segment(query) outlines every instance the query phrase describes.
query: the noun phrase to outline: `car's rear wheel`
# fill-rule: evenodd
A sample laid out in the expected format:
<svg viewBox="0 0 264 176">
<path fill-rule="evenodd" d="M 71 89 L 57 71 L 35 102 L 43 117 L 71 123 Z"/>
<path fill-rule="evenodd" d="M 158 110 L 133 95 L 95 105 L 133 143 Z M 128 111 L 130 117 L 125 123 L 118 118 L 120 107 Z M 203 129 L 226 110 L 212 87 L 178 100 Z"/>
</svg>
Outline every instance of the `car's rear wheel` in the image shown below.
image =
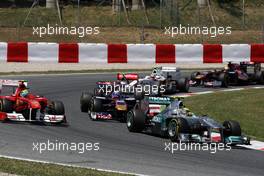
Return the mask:
<svg viewBox="0 0 264 176">
<path fill-rule="evenodd" d="M 189 83 L 189 79 L 187 78 L 180 78 L 177 82 L 179 91 L 182 92 L 189 92 L 190 84 Z"/>
<path fill-rule="evenodd" d="M 264 72 L 262 71 L 260 71 L 256 73 L 256 79 L 258 84 L 264 84 Z"/>
<path fill-rule="evenodd" d="M 141 132 L 145 127 L 145 116 L 144 112 L 138 109 L 134 109 L 130 111 L 127 114 L 127 127 L 130 132 Z"/>
<path fill-rule="evenodd" d="M 175 82 L 171 82 L 171 80 L 166 86 L 166 93 L 171 94 L 176 92 L 176 86 Z"/>
<path fill-rule="evenodd" d="M 52 104 L 53 109 L 53 113 L 56 115 L 64 115 L 65 114 L 65 110 L 64 105 L 61 101 L 53 101 Z"/>
<path fill-rule="evenodd" d="M 87 92 L 83 92 L 80 99 L 80 104 L 81 112 L 88 112 L 89 106 L 90 108 L 90 103 L 93 95 L 92 94 L 92 93 Z"/>
<path fill-rule="evenodd" d="M 230 121 L 226 121 L 223 123 L 224 129 L 224 135 L 227 136 L 241 136 L 241 128 L 239 122 L 232 120 L 228 120 Z"/>
<path fill-rule="evenodd" d="M 224 88 L 228 87 L 229 83 L 229 81 L 228 74 L 224 73 L 220 73 L 219 77 L 219 81 L 221 81 L 221 87 L 226 87 Z"/>
<path fill-rule="evenodd" d="M 6 99 L 1 99 L 0 102 L 0 112 L 12 113 L 13 111 L 13 103 L 10 101 Z"/>
</svg>

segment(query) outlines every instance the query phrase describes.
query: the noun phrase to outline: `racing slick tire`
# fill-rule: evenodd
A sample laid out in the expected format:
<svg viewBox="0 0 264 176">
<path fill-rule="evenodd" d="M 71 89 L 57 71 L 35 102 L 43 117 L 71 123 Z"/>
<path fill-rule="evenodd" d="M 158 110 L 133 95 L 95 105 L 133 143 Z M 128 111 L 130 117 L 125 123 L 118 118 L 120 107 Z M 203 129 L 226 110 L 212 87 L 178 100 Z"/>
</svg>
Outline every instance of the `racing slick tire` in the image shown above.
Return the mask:
<svg viewBox="0 0 264 176">
<path fill-rule="evenodd" d="M 168 125 L 168 135 L 171 141 L 173 142 L 177 142 L 179 138 L 178 139 L 179 133 L 179 128 L 178 123 L 176 119 L 172 119 L 172 121 L 171 119 Z"/>
<path fill-rule="evenodd" d="M 218 78 L 220 82 L 221 80 L 221 87 L 223 87 L 227 88 L 229 84 L 228 78 L 229 80 L 228 75 L 229 74 L 224 73 L 220 73 L 219 78 Z"/>
<path fill-rule="evenodd" d="M 171 94 L 176 92 L 176 86 L 175 82 L 171 82 L 171 80 L 166 86 L 166 93 Z"/>
<path fill-rule="evenodd" d="M 260 71 L 256 73 L 256 79 L 258 84 L 264 84 L 264 72 L 262 71 Z"/>
<path fill-rule="evenodd" d="M 227 136 L 241 136 L 241 128 L 239 122 L 232 120 L 228 120 L 230 121 L 224 121 L 223 125 L 224 127 L 224 135 Z"/>
<path fill-rule="evenodd" d="M 190 128 L 186 119 L 182 118 L 180 118 L 174 119 L 176 118 L 169 120 L 168 129 L 168 135 L 171 141 L 174 142 L 178 142 L 179 140 L 179 133 L 188 133 L 190 130 Z"/>
<path fill-rule="evenodd" d="M 61 101 L 53 101 L 52 103 L 55 116 L 56 115 L 64 115 L 65 114 L 65 110 L 64 105 Z"/>
<path fill-rule="evenodd" d="M 134 96 L 136 100 L 143 100 L 145 95 L 145 92 L 143 91 L 135 91 Z"/>
<path fill-rule="evenodd" d="M 80 99 L 80 104 L 81 112 L 88 112 L 89 106 L 90 108 L 90 104 L 93 94 L 88 92 L 83 92 Z"/>
<path fill-rule="evenodd" d="M 229 78 L 229 82 L 232 84 L 236 85 L 240 85 L 241 83 L 241 82 L 238 77 L 238 75 L 236 72 L 235 74 L 232 79 L 232 77 Z"/>
<path fill-rule="evenodd" d="M 101 112 L 102 110 L 102 101 L 100 99 L 94 98 L 93 97 L 90 107 L 91 112 Z"/>
<path fill-rule="evenodd" d="M 187 78 L 180 78 L 177 82 L 179 91 L 182 92 L 189 92 L 190 84 L 189 83 L 189 79 Z"/>
<path fill-rule="evenodd" d="M 127 127 L 130 132 L 141 132 L 145 127 L 145 116 L 144 112 L 139 109 L 134 109 L 130 111 L 127 114 Z"/>
<path fill-rule="evenodd" d="M 13 109 L 13 103 L 10 101 L 6 99 L 1 99 L 0 102 L 0 112 L 12 113 Z"/>
</svg>

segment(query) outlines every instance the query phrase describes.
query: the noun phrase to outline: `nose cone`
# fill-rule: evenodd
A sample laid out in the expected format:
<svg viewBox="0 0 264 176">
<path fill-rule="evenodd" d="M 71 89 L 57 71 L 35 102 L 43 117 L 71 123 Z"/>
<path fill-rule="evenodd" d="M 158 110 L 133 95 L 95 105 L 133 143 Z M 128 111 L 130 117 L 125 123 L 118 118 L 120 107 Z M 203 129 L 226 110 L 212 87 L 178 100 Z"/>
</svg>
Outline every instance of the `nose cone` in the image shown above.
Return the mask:
<svg viewBox="0 0 264 176">
<path fill-rule="evenodd" d="M 30 108 L 35 109 L 40 109 L 41 107 L 40 103 L 37 101 L 33 100 L 29 102 Z"/>
</svg>

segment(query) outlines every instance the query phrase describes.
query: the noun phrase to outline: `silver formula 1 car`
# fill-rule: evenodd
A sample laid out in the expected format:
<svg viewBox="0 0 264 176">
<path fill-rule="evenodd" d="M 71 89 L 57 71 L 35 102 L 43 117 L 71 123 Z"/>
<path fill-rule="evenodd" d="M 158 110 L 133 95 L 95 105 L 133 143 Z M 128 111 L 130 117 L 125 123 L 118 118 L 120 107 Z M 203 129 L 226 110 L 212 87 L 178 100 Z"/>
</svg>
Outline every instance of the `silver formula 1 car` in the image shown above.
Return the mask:
<svg viewBox="0 0 264 176">
<path fill-rule="evenodd" d="M 250 139 L 242 134 L 240 125 L 237 121 L 231 120 L 227 120 L 222 124 L 216 121 L 208 116 L 198 116 L 191 112 L 186 108 L 184 106 L 181 100 L 170 97 L 145 97 L 144 99 L 137 103 L 133 109 L 127 113 L 127 129 L 131 132 L 151 131 L 152 134 L 160 135 L 164 137 L 168 137 L 174 142 L 191 142 L 208 143 L 212 142 L 231 143 L 232 145 L 241 144 L 250 144 Z M 212 137 L 214 133 L 218 134 L 217 138 Z"/>
</svg>

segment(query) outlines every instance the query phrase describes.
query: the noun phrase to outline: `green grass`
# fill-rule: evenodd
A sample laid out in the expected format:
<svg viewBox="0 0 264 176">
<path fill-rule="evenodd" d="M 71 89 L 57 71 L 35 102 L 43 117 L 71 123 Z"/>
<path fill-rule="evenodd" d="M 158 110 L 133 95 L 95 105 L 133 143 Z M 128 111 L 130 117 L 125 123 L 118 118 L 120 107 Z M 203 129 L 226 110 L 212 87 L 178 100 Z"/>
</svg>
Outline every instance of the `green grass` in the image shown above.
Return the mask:
<svg viewBox="0 0 264 176">
<path fill-rule="evenodd" d="M 4 172 L 5 173 L 21 175 L 26 176 L 126 176 L 123 174 L 113 173 L 94 170 L 95 169 L 89 169 L 73 167 L 69 167 L 52 164 L 45 164 L 41 163 L 24 161 L 12 159 L 2 158 L 0 158 L 0 172 Z"/>
<path fill-rule="evenodd" d="M 242 28 L 241 1 L 235 1 L 233 6 L 226 4 L 221 8 L 215 1 L 211 1 L 213 13 L 215 18 L 216 26 L 232 26 L 232 35 L 220 35 L 216 38 L 212 38 L 208 36 L 192 35 L 179 35 L 173 38 L 164 34 L 164 26 L 176 26 L 175 11 L 170 13 L 170 7 L 164 8 L 162 18 L 162 31 L 160 28 L 160 10 L 158 6 L 154 7 L 149 7 L 147 11 L 149 18 L 150 24 L 147 24 L 144 14 L 142 10 L 131 11 L 129 14 L 131 24 L 127 23 L 124 12 L 118 13 L 113 13 L 111 6 L 81 6 L 79 14 L 80 14 L 79 21 L 77 16 L 78 12 L 77 6 L 69 5 L 63 7 L 63 25 L 68 27 L 73 26 L 99 26 L 101 31 L 99 35 L 89 35 L 83 38 L 72 35 L 55 35 L 40 37 L 36 35 L 32 35 L 32 26 L 43 26 L 59 24 L 56 9 L 47 9 L 43 6 L 34 8 L 24 27 L 23 25 L 24 20 L 28 12 L 29 8 L 0 8 L 0 14 L 1 18 L 0 23 L 0 41 L 20 41 L 43 42 L 67 42 L 122 43 L 141 43 L 142 25 L 145 25 L 145 33 L 147 36 L 144 42 L 149 43 L 211 43 L 260 43 L 264 41 L 262 30 L 264 15 L 263 11 L 264 5 L 264 0 L 252 0 L 246 2 L 246 27 Z M 183 25 L 198 26 L 197 9 L 196 1 L 192 1 L 190 5 L 180 11 L 180 18 L 179 22 Z M 201 10 L 201 26 L 213 26 L 207 7 Z M 179 5 L 181 7 L 190 0 L 182 0 Z"/>
<path fill-rule="evenodd" d="M 63 7 L 63 24 L 67 26 L 76 25 L 78 21 L 77 15 L 80 14 L 80 18 L 79 21 L 82 26 L 88 25 L 105 26 L 111 27 L 114 26 L 142 26 L 142 24 L 147 25 L 143 10 L 130 11 L 129 14 L 131 25 L 128 24 L 124 13 L 113 13 L 111 6 L 81 6 L 79 14 L 77 6 L 73 5 L 69 5 Z M 242 21 L 242 5 L 240 1 L 232 2 L 233 5 L 225 4 L 221 7 L 219 5 L 216 1 L 211 1 L 212 10 L 217 25 L 227 26 L 230 25 L 235 29 L 241 29 Z M 261 0 L 251 0 L 246 2 L 246 23 L 248 29 L 260 29 L 260 25 L 263 24 L 264 13 L 263 12 L 264 2 Z M 37 7 L 32 10 L 27 22 L 25 26 L 42 26 L 48 23 L 53 24 L 59 23 L 56 9 L 47 9 L 43 7 Z M 1 17 L 0 26 L 7 27 L 15 27 L 23 25 L 24 20 L 27 15 L 29 8 L 0 8 L 0 15 Z M 190 5 L 183 9 L 181 8 L 190 0 L 182 0 L 179 5 L 180 7 L 180 22 L 184 25 L 190 24 L 191 25 L 198 25 L 197 12 L 197 4 L 194 0 Z M 148 17 L 149 15 L 150 26 L 160 27 L 160 11 L 159 6 L 152 6 L 147 9 Z M 171 12 L 170 4 L 169 4 L 163 8 L 163 13 L 162 18 L 164 26 L 171 25 L 176 23 L 176 12 L 175 10 Z M 201 25 L 212 25 L 211 18 L 207 8 L 201 8 Z"/>
<path fill-rule="evenodd" d="M 246 90 L 230 92 L 221 92 L 212 94 L 200 95 L 195 96 L 186 98 L 185 101 L 186 106 L 190 108 L 192 112 L 202 115 L 206 114 L 212 117 L 221 122 L 225 120 L 230 120 L 230 119 L 239 121 L 241 125 L 242 129 L 244 133 L 251 136 L 263 141 L 264 139 L 264 89 L 252 89 L 250 90 Z"/>
</svg>

